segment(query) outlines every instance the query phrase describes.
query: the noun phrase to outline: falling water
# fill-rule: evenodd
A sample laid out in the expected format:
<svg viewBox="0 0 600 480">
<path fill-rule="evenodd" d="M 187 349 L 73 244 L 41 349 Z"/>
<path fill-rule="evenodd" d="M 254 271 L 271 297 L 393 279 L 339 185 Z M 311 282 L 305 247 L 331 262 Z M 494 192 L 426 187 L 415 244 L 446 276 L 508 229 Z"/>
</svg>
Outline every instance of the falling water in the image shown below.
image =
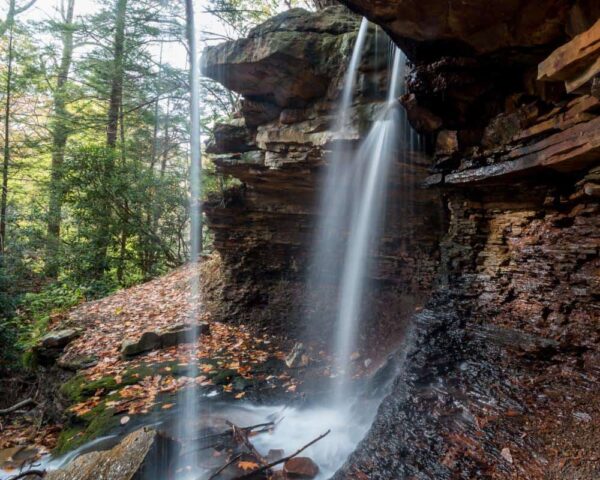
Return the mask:
<svg viewBox="0 0 600 480">
<path fill-rule="evenodd" d="M 197 266 L 200 259 L 202 246 L 201 164 L 200 98 L 200 75 L 199 60 L 193 0 L 187 0 L 186 4 L 187 16 L 187 31 L 189 43 L 191 95 L 190 104 L 191 138 L 190 142 L 191 154 L 190 177 L 190 261 L 192 266 Z M 177 428 L 179 436 L 183 441 L 187 451 L 196 451 L 190 444 L 195 436 L 196 423 L 199 418 L 199 397 L 194 384 L 182 390 L 183 413 L 179 416 Z M 186 344 L 189 345 L 188 371 L 187 378 L 197 378 L 198 367 L 197 350 L 198 338 L 196 329 L 190 327 Z M 191 294 L 190 323 L 194 324 L 199 321 L 200 306 L 200 293 L 199 276 L 193 272 L 191 279 Z M 194 478 L 192 473 L 199 461 L 194 455 L 180 456 L 177 467 L 178 477 L 183 479 Z"/>
<path fill-rule="evenodd" d="M 352 165 L 354 179 L 350 184 L 355 196 L 355 210 L 352 214 L 341 279 L 341 287 L 338 300 L 335 345 L 335 354 L 338 370 L 340 374 L 335 393 L 336 403 L 343 404 L 348 397 L 348 388 L 350 357 L 355 346 L 362 309 L 367 275 L 370 265 L 369 260 L 377 244 L 383 213 L 389 173 L 398 152 L 398 142 L 406 125 L 402 123 L 397 101 L 400 91 L 401 80 L 404 76 L 401 70 L 407 61 L 399 49 L 395 48 L 394 58 L 387 101 L 366 138 L 356 153 Z"/>
<path fill-rule="evenodd" d="M 347 126 L 355 90 L 358 70 L 367 38 L 369 23 L 367 19 L 363 17 L 344 82 L 340 104 L 333 128 L 336 136 L 336 142 L 330 157 L 329 171 L 324 183 L 320 209 L 323 213 L 314 243 L 315 251 L 311 269 L 312 273 L 309 283 L 317 292 L 325 277 L 336 276 L 335 272 L 339 269 L 336 253 L 340 247 L 341 240 L 340 232 L 343 228 L 344 219 L 350 200 L 351 191 L 343 186 L 347 184 L 349 170 L 345 166 L 345 148 L 342 143 L 347 133 Z"/>
</svg>

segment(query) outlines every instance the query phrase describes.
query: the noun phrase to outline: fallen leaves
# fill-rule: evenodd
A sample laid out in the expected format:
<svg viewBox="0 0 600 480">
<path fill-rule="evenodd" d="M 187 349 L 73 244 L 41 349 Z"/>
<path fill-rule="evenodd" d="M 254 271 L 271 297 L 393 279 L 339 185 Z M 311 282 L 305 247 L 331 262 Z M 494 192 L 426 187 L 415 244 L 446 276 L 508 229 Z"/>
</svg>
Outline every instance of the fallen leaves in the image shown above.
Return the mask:
<svg viewBox="0 0 600 480">
<path fill-rule="evenodd" d="M 259 468 L 259 464 L 254 462 L 248 461 L 242 461 L 238 462 L 238 468 L 245 471 L 251 471 L 256 469 Z"/>
</svg>

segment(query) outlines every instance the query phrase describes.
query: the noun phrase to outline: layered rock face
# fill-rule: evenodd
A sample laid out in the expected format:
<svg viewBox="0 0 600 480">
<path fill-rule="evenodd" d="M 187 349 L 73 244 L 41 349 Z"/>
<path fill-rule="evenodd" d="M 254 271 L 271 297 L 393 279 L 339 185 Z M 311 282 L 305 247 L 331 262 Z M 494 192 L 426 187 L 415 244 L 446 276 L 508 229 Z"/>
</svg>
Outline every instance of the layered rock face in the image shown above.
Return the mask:
<svg viewBox="0 0 600 480">
<path fill-rule="evenodd" d="M 467 2 L 343 0 L 346 5 L 383 26 L 408 53 L 412 62 L 407 94 L 401 99 L 413 127 L 430 139 L 432 158 L 421 158 L 392 178 L 386 231 L 372 276 L 377 285 L 373 320 L 363 333 L 369 338 L 399 338 L 392 332 L 428 297 L 427 308 L 416 316 L 404 365 L 369 434 L 336 477 L 342 479 L 600 478 L 600 404 L 597 393 L 600 380 L 600 111 L 598 79 L 598 3 L 589 0 L 537 2 L 518 0 L 496 4 L 475 0 Z M 289 312 L 306 302 L 303 282 L 318 206 L 316 191 L 333 134 L 329 127 L 357 20 L 343 10 L 327 9 L 316 14 L 294 12 L 274 21 L 249 38 L 272 56 L 279 34 L 310 24 L 338 48 L 325 52 L 314 46 L 315 36 L 302 35 L 299 46 L 285 48 L 293 65 L 279 68 L 299 78 L 284 80 L 290 87 L 290 98 L 252 86 L 234 85 L 246 96 L 235 134 L 216 135 L 213 151 L 237 153 L 218 158 L 219 169 L 244 181 L 244 186 L 210 207 L 208 214 L 232 282 L 227 293 L 247 316 L 256 319 L 261 309 L 264 321 L 294 322 Z M 353 111 L 355 131 L 348 132 L 347 145 L 358 140 L 381 94 L 385 68 L 372 58 L 373 46 L 362 61 L 359 97 Z M 224 83 L 236 73 L 236 43 L 210 51 L 207 72 Z M 276 63 L 260 56 L 249 62 L 258 72 Z M 313 87 L 299 96 L 309 78 Z M 435 200 L 440 194 L 445 202 L 441 210 Z M 216 74 L 218 63 L 228 74 Z M 336 20 L 323 20 L 335 11 Z M 255 49 L 243 41 L 240 48 Z"/>
<path fill-rule="evenodd" d="M 226 125 L 217 125 L 209 149 L 219 170 L 243 182 L 243 186 L 231 189 L 207 205 L 207 214 L 217 250 L 222 254 L 228 279 L 223 303 L 234 309 L 222 312 L 224 316 L 245 321 L 259 321 L 272 328 L 280 326 L 290 333 L 306 324 L 306 316 L 314 316 L 318 336 L 323 337 L 331 323 L 331 292 L 327 288 L 305 291 L 318 216 L 321 212 L 320 192 L 329 153 L 335 141 L 351 150 L 364 135 L 386 94 L 389 45 L 382 34 L 376 35 L 373 28 L 359 74 L 359 88 L 351 114 L 351 127 L 342 133 L 332 131 L 346 67 L 361 19 L 339 5 L 312 13 L 302 10 L 290 10 L 252 31 L 248 38 L 208 49 L 203 60 L 204 73 L 243 95 L 239 116 Z M 431 291 L 439 258 L 437 246 L 443 230 L 441 204 L 437 193 L 416 188 L 428 175 L 428 160 L 415 155 L 409 164 L 396 162 L 388 201 L 389 209 L 382 243 L 372 254 L 376 259 L 370 278 L 380 286 L 369 304 L 374 309 L 372 335 L 391 339 L 404 328 L 404 321 Z M 382 354 L 390 345 L 382 341 Z M 390 310 L 390 301 L 397 307 Z"/>
<path fill-rule="evenodd" d="M 469 2 L 469 8 L 434 18 L 412 14 L 406 2 L 347 2 L 343 2 L 385 24 L 401 42 L 418 46 L 413 51 L 414 66 L 404 103 L 415 128 L 433 133 L 437 144 L 427 185 L 443 190 L 450 213 L 449 229 L 442 243 L 440 283 L 426 311 L 416 318 L 413 345 L 391 395 L 384 402 L 371 432 L 336 478 L 511 478 L 592 479 L 600 476 L 600 462 L 598 457 L 600 408 L 596 393 L 600 379 L 600 317 L 598 309 L 600 232 L 598 182 L 600 168 L 597 33 L 597 2 L 564 2 L 563 8 L 543 9 L 554 2 L 529 6 L 536 9 L 512 26 L 518 54 L 505 52 L 506 36 L 492 34 L 502 15 L 480 2 Z M 480 45 L 474 45 L 465 16 L 479 10 L 482 26 L 489 25 Z M 525 40 L 517 34 L 521 22 L 543 22 L 536 34 Z M 516 7 L 528 2 L 505 2 L 499 9 Z M 453 7 L 446 2 L 432 2 L 442 10 Z M 449 40 L 445 47 L 435 47 L 436 40 Z"/>
</svg>

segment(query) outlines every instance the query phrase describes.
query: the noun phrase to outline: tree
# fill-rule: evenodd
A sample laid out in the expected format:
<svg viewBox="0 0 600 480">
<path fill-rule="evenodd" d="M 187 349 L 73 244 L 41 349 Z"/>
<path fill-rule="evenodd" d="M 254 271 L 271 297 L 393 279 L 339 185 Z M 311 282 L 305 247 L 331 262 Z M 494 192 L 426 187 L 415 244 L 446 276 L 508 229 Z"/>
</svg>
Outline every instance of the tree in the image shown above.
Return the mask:
<svg viewBox="0 0 600 480">
<path fill-rule="evenodd" d="M 3 157 L 2 180 L 2 190 L 0 198 L 0 268 L 3 264 L 6 245 L 7 216 L 8 196 L 8 184 L 11 155 L 10 136 L 11 108 L 12 92 L 14 49 L 15 20 L 17 15 L 24 12 L 35 4 L 36 0 L 32 0 L 22 6 L 18 6 L 16 0 L 10 0 L 7 16 L 5 21 L 0 29 L 3 36 L 8 30 L 8 43 L 6 65 L 7 63 L 7 72 L 5 88 L 4 123 L 3 129 L 4 137 Z"/>
<path fill-rule="evenodd" d="M 104 165 L 103 178 L 110 184 L 114 174 L 114 166 L 116 154 L 119 125 L 123 97 L 124 67 L 125 62 L 126 18 L 128 0 L 115 0 L 115 28 L 112 65 L 110 72 L 110 91 L 106 133 L 106 145 L 108 150 Z M 111 239 L 111 223 L 112 207 L 109 199 L 105 195 L 101 199 L 104 214 L 100 220 L 95 248 L 94 274 L 99 277 L 108 269 L 107 254 Z"/>
<path fill-rule="evenodd" d="M 47 236 L 47 255 L 46 272 L 49 277 L 56 278 L 59 270 L 60 234 L 62 207 L 64 194 L 63 187 L 63 174 L 65 149 L 69 132 L 69 114 L 66 107 L 68 78 L 72 63 L 74 46 L 74 31 L 73 27 L 75 0 L 67 0 L 66 8 L 63 0 L 61 5 L 63 14 L 62 35 L 62 55 L 57 75 L 56 87 L 54 93 L 54 115 L 52 128 L 52 152 L 51 177 L 48 213 Z"/>
</svg>

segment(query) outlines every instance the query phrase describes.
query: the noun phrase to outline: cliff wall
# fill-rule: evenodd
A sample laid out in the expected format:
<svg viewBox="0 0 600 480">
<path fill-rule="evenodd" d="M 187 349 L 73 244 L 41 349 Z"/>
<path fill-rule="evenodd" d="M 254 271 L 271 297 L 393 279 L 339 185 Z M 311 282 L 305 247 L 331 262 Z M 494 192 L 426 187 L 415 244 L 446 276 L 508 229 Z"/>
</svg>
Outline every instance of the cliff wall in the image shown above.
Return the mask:
<svg viewBox="0 0 600 480">
<path fill-rule="evenodd" d="M 600 477 L 600 405 L 597 394 L 600 377 L 600 122 L 599 83 L 600 13 L 597 2 L 562 0 L 539 2 L 518 0 L 490 6 L 488 2 L 386 1 L 343 0 L 347 6 L 382 26 L 409 55 L 412 67 L 402 101 L 412 124 L 427 140 L 428 152 L 397 168 L 388 202 L 387 227 L 371 276 L 377 287 L 364 336 L 369 344 L 380 344 L 382 354 L 400 339 L 416 309 L 407 359 L 371 430 L 336 478 L 368 479 L 415 478 L 565 478 L 594 479 Z M 318 208 L 318 192 L 327 153 L 334 141 L 357 143 L 383 94 L 387 65 L 376 59 L 377 43 L 372 39 L 361 66 L 358 97 L 353 112 L 355 131 L 337 140 L 330 127 L 358 20 L 339 6 L 312 13 L 292 10 L 253 32 L 249 39 L 212 49 L 205 58 L 205 72 L 246 97 L 235 125 L 216 127 L 214 148 L 219 169 L 240 179 L 245 185 L 210 204 L 207 214 L 231 281 L 225 293 L 233 309 L 222 314 L 289 328 L 301 324 L 295 313 L 312 309 L 326 327 L 330 322 L 324 304 L 305 289 L 306 271 Z M 231 84 L 241 71 L 245 81 Z"/>
<path fill-rule="evenodd" d="M 223 44 L 208 50 L 204 57 L 204 73 L 244 95 L 238 116 L 228 124 L 215 126 L 214 138 L 208 148 L 220 172 L 239 179 L 243 185 L 208 203 L 206 211 L 216 248 L 222 255 L 227 280 L 222 304 L 224 317 L 241 321 L 261 322 L 269 328 L 281 328 L 291 335 L 305 335 L 304 325 L 313 321 L 318 338 L 325 339 L 331 323 L 332 293 L 327 284 L 318 289 L 307 289 L 305 281 L 309 274 L 315 229 L 321 210 L 321 193 L 328 153 L 335 143 L 350 150 L 363 138 L 378 107 L 386 98 L 389 44 L 382 33 L 372 29 L 359 71 L 358 89 L 351 113 L 351 127 L 343 133 L 333 131 L 346 66 L 355 41 L 360 19 L 340 5 L 311 13 L 301 10 L 292 10 L 272 19 L 252 32 L 247 39 Z M 392 348 L 416 307 L 423 304 L 432 290 L 439 262 L 439 240 L 444 231 L 444 212 L 439 192 L 418 188 L 429 174 L 429 158 L 414 153 L 406 163 L 398 160 L 393 169 L 382 243 L 372 254 L 375 261 L 370 277 L 379 286 L 369 303 L 372 313 L 367 329 L 369 338 L 390 338 L 380 344 L 382 357 Z"/>
</svg>

